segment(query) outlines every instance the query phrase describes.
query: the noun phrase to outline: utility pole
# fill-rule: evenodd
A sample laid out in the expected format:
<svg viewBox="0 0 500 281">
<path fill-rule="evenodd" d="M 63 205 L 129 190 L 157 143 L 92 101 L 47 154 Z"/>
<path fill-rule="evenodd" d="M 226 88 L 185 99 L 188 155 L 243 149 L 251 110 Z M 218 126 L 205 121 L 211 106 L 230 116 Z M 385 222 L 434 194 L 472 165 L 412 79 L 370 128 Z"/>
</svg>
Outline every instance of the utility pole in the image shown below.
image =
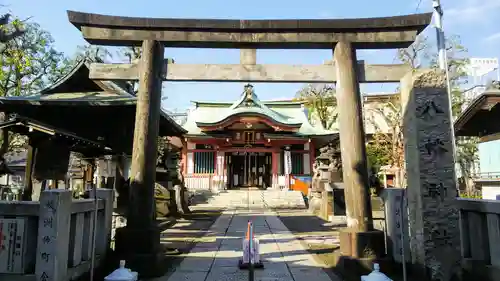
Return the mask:
<svg viewBox="0 0 500 281">
<path fill-rule="evenodd" d="M 444 70 L 447 69 L 447 64 L 446 51 L 444 34 L 443 29 L 442 20 L 443 12 L 440 4 L 440 0 L 433 0 L 433 5 L 435 25 L 437 38 L 437 42 L 439 59 L 439 65 L 440 69 Z"/>
<path fill-rule="evenodd" d="M 452 92 L 449 74 L 448 64 L 447 57 L 445 39 L 443 28 L 443 11 L 439 0 L 432 0 L 433 5 L 435 25 L 437 38 L 437 43 L 439 59 L 439 65 L 440 69 L 445 71 L 446 77 L 448 98 L 449 100 L 449 107 L 450 121 L 451 130 L 450 134 L 453 150 L 453 156 L 455 168 L 456 168 L 456 146 L 454 126 L 454 121 L 452 109 Z M 456 178 L 456 172 L 454 168 L 453 170 Z"/>
</svg>

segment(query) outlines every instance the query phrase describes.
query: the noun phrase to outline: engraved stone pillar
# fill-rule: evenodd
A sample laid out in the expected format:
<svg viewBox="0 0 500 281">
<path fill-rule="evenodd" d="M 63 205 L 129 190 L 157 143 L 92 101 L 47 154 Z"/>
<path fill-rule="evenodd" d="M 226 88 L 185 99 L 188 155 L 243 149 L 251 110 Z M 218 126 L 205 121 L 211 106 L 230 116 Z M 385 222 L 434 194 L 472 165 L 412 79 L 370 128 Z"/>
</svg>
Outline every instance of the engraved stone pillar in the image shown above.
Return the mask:
<svg viewBox="0 0 500 281">
<path fill-rule="evenodd" d="M 439 71 L 429 70 L 422 70 L 415 73 L 411 73 L 403 78 L 401 95 L 404 118 L 405 153 L 408 183 L 407 189 L 412 258 L 412 264 L 422 273 L 426 275 L 421 277 L 431 280 L 442 280 L 447 281 L 459 273 L 461 255 L 458 211 L 454 203 L 457 195 L 454 171 L 453 149 L 451 141 L 449 106 L 446 84 L 445 74 Z"/>
<path fill-rule="evenodd" d="M 38 223 L 38 228 L 37 251 L 35 272 L 36 280 L 65 280 L 67 276 L 69 242 L 72 196 L 71 191 L 65 190 L 60 190 L 54 189 L 41 192 L 40 199 L 40 209 Z"/>
</svg>

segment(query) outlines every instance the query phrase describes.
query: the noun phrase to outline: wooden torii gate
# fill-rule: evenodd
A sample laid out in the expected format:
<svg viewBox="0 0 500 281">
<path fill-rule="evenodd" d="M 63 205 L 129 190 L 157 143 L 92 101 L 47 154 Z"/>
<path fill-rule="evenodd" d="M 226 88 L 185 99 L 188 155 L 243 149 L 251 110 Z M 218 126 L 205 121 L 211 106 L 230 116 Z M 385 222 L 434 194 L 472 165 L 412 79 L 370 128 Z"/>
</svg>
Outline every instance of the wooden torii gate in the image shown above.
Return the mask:
<svg viewBox="0 0 500 281">
<path fill-rule="evenodd" d="M 155 213 L 153 208 L 156 154 L 156 143 L 161 97 L 161 81 L 266 82 L 337 83 L 337 97 L 339 106 L 339 124 L 347 214 L 349 230 L 341 234 L 341 242 L 352 246 L 351 256 L 357 259 L 372 258 L 382 234 L 373 230 L 368 182 L 364 132 L 359 83 L 399 82 L 409 70 L 405 65 L 368 65 L 356 60 L 356 49 L 378 49 L 405 48 L 412 44 L 419 33 L 428 26 L 431 20 L 431 13 L 392 17 L 330 20 L 229 20 L 136 18 L 111 16 L 68 11 L 69 21 L 80 30 L 87 41 L 92 44 L 114 46 L 142 46 L 142 57 L 139 63 L 129 64 L 92 64 L 89 78 L 108 80 L 139 80 L 139 85 L 131 171 L 131 198 L 127 229 L 123 231 L 122 242 L 135 257 L 141 258 L 139 262 L 130 261 L 132 267 L 143 273 L 153 275 L 152 267 L 158 252 L 160 233 L 154 226 Z M 180 64 L 164 63 L 164 46 L 170 47 L 211 48 L 241 48 L 240 64 Z M 256 49 L 332 49 L 334 65 L 275 65 L 257 64 Z"/>
</svg>

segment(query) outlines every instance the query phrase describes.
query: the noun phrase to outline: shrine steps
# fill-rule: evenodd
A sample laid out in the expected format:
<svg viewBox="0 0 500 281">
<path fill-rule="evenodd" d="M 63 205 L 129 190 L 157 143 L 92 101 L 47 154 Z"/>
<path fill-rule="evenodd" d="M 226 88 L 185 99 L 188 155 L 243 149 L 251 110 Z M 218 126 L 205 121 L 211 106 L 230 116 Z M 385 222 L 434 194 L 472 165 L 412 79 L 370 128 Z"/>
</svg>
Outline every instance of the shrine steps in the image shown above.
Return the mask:
<svg viewBox="0 0 500 281">
<path fill-rule="evenodd" d="M 195 206 L 197 207 L 236 209 L 306 209 L 305 201 L 301 192 L 297 191 L 265 190 L 226 190 L 218 193 L 214 193 L 206 198 L 205 202 L 201 202 Z"/>
</svg>

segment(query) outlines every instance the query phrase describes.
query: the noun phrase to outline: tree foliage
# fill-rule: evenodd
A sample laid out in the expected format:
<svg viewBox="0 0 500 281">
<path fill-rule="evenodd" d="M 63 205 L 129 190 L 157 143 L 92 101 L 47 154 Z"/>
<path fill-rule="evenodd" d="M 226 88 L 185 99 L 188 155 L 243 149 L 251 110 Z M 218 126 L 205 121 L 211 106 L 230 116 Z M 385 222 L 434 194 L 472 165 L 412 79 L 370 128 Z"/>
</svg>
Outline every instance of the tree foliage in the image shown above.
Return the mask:
<svg viewBox="0 0 500 281">
<path fill-rule="evenodd" d="M 314 124 L 318 120 L 324 129 L 331 129 L 335 123 L 338 115 L 336 111 L 337 103 L 335 96 L 335 89 L 334 85 L 328 84 L 308 84 L 296 94 L 296 99 L 299 100 L 304 101 L 308 111 L 308 118 L 310 122 Z"/>
<path fill-rule="evenodd" d="M 63 53 L 57 51 L 54 47 L 54 41 L 50 33 L 44 30 L 36 23 L 29 22 L 21 24 L 25 32 L 20 35 L 5 43 L 2 51 L 0 55 L 0 96 L 17 96 L 33 94 L 41 90 L 57 80 L 63 73 L 65 69 L 62 64 L 64 63 L 64 57 Z"/>
<path fill-rule="evenodd" d="M 138 47 L 126 47 L 121 50 L 120 55 L 126 59 L 127 63 L 137 63 L 141 57 L 142 55 L 142 48 Z M 139 84 L 138 86 L 138 81 L 130 81 L 133 91 L 137 96 Z"/>
<path fill-rule="evenodd" d="M 15 36 L 8 36 L 9 40 L 1 43 L 0 54 L 0 96 L 20 96 L 34 94 L 53 83 L 65 73 L 65 56 L 54 48 L 54 41 L 50 33 L 42 29 L 37 23 L 31 22 L 24 22 L 14 18 L 13 20 L 1 26 L 3 34 L 15 34 Z M 26 142 L 26 138 L 15 134 L 8 135 L 4 130 L 1 136 L 2 144 L 0 151 L 1 156 L 9 150 L 24 147 Z M 0 119 L 5 120 L 6 113 L 2 113 Z M 9 139 L 5 143 L 3 139 Z"/>
<path fill-rule="evenodd" d="M 1 16 L 0 17 L 0 44 L 4 44 L 9 42 L 15 38 L 22 35 L 24 32 L 24 30 L 21 23 L 18 19 L 13 20 L 15 21 L 10 21 L 11 16 L 12 15 L 8 13 Z M 4 48 L 2 47 L 4 46 L 0 47 L 0 51 Z"/>
<path fill-rule="evenodd" d="M 402 113 L 398 101 L 391 100 L 384 102 L 382 102 L 375 107 L 366 109 L 374 112 L 373 116 L 379 116 L 387 126 L 387 129 L 380 128 L 374 120 L 370 120 L 374 126 L 376 133 L 372 135 L 366 146 L 367 156 L 369 165 L 372 170 L 377 171 L 383 166 L 389 166 L 397 172 L 394 184 L 397 186 L 404 186 L 404 142 L 402 126 Z"/>
<path fill-rule="evenodd" d="M 379 132 L 374 136 L 372 141 L 367 146 L 367 154 L 374 158 L 381 151 L 387 151 L 389 156 L 381 157 L 375 162 L 393 166 L 401 171 L 401 177 L 404 178 L 404 162 L 397 159 L 403 157 L 404 145 L 402 131 L 402 119 L 401 108 L 399 104 L 387 103 L 386 106 L 390 107 L 395 113 L 391 115 L 384 115 L 387 123 L 391 129 L 387 134 Z M 453 117 L 458 116 L 465 101 L 462 87 L 467 81 L 467 76 L 465 67 L 468 63 L 467 54 L 467 49 L 462 45 L 458 36 L 452 36 L 446 39 L 446 46 L 452 103 L 452 113 Z M 413 69 L 424 67 L 438 68 L 438 59 L 435 51 L 436 47 L 429 43 L 429 39 L 422 35 L 409 48 L 398 50 L 398 57 L 403 63 L 407 64 Z M 470 177 L 470 172 L 477 158 L 477 140 L 473 138 L 466 138 L 460 137 L 456 139 L 456 160 L 459 165 L 463 177 L 466 179 Z"/>
<path fill-rule="evenodd" d="M 83 59 L 87 58 L 92 60 L 92 61 L 104 63 L 110 63 L 114 57 L 111 51 L 108 49 L 102 46 L 91 45 L 89 44 L 84 44 L 86 45 L 81 45 L 77 47 L 77 50 L 75 55 L 73 59 L 76 61 L 80 61 Z"/>
</svg>

